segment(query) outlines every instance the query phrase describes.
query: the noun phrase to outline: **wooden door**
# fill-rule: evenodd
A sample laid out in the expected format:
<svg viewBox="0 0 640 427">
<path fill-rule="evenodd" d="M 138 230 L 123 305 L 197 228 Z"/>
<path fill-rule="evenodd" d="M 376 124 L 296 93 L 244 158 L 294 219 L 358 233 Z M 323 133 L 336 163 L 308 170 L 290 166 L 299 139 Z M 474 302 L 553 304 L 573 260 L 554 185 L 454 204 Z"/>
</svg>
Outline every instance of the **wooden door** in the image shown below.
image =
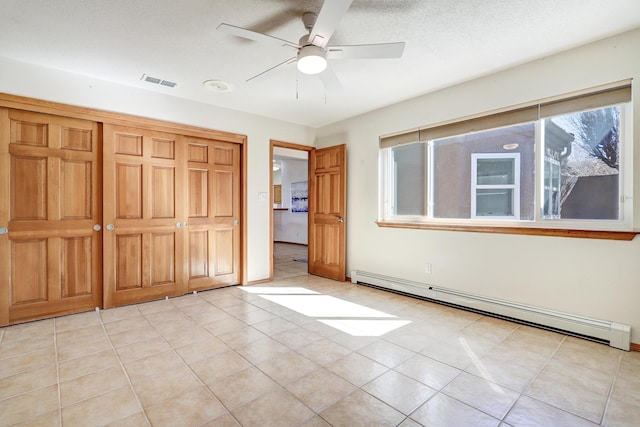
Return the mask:
<svg viewBox="0 0 640 427">
<path fill-rule="evenodd" d="M 184 137 L 187 163 L 187 177 L 188 189 L 184 192 L 187 196 L 188 218 L 185 264 L 187 268 L 187 292 L 196 290 L 239 284 L 240 251 L 240 148 L 238 144 L 201 139 Z"/>
<path fill-rule="evenodd" d="M 177 135 L 105 124 L 104 129 L 104 243 L 104 304 L 106 308 L 182 294 L 183 254 L 183 238 L 182 227 L 185 220 L 183 192 L 178 191 L 184 187 L 182 168 L 182 152 L 177 145 Z"/>
<path fill-rule="evenodd" d="M 309 211 L 309 273 L 341 281 L 345 281 L 346 257 L 346 237 L 345 233 L 346 219 L 346 144 L 310 151 Z"/>
<path fill-rule="evenodd" d="M 0 228 L 4 228 L 0 236 L 0 326 L 34 319 L 90 310 L 101 305 L 102 233 L 93 226 L 101 224 L 100 129 L 97 123 L 87 121 L 16 110 L 0 109 Z"/>
</svg>

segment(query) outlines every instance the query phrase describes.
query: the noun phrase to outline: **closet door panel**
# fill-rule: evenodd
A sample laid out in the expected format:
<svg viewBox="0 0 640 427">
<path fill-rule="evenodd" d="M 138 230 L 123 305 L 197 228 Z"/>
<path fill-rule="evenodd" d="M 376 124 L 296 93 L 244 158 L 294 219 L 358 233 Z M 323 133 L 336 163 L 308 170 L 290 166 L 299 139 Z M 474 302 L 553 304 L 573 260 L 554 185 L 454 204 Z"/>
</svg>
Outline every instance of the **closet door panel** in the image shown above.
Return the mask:
<svg viewBox="0 0 640 427">
<path fill-rule="evenodd" d="M 176 282 L 175 270 L 176 262 L 175 256 L 176 252 L 175 241 L 175 232 L 167 232 L 165 233 L 154 233 L 150 234 L 150 248 L 151 258 L 156 261 L 150 265 L 150 272 L 151 276 L 150 281 L 152 286 L 171 284 Z"/>
<path fill-rule="evenodd" d="M 166 167 L 152 166 L 151 188 L 152 198 L 152 218 L 175 218 L 175 195 L 176 191 L 175 186 L 174 167 Z"/>
<path fill-rule="evenodd" d="M 143 265 L 142 238 L 143 234 L 124 234 L 116 233 L 115 238 L 115 260 L 116 272 L 115 277 L 116 291 L 142 288 Z"/>
<path fill-rule="evenodd" d="M 11 216 L 11 221 L 47 220 L 47 157 L 43 157 L 11 156 L 11 171 L 10 175 L 11 191 L 11 198 L 10 202 Z"/>
<path fill-rule="evenodd" d="M 0 200 L 8 201 L 6 209 L 0 210 L 0 227 L 6 226 L 8 233 L 0 236 L 1 270 L 6 273 L 0 281 L 0 325 L 89 310 L 101 305 L 102 233 L 92 228 L 102 222 L 100 169 L 101 163 L 99 124 L 93 122 L 18 110 L 0 109 Z"/>
<path fill-rule="evenodd" d="M 48 282 L 47 257 L 48 251 L 46 238 L 38 239 L 16 239 L 11 242 L 11 283 L 15 285 L 11 290 L 11 306 L 15 307 L 24 304 L 39 302 L 46 302 L 48 298 Z M 17 268 L 22 264 L 25 268 Z"/>
<path fill-rule="evenodd" d="M 209 274 L 209 231 L 205 230 L 189 230 L 189 248 L 188 250 L 189 258 L 188 262 L 189 266 L 189 280 L 208 278 Z"/>
<path fill-rule="evenodd" d="M 180 190 L 183 186 L 181 160 L 176 151 L 176 135 L 122 126 L 104 125 L 104 201 L 105 233 L 104 308 L 129 304 L 183 294 L 183 229 L 184 205 Z"/>
<path fill-rule="evenodd" d="M 138 163 L 137 164 L 115 163 L 115 169 L 116 173 L 115 180 L 115 218 L 120 219 L 125 219 L 129 218 L 138 219 L 142 219 L 142 195 L 143 191 L 142 184 L 142 164 Z"/>
<path fill-rule="evenodd" d="M 189 168 L 189 177 L 188 181 L 189 185 L 189 211 L 188 216 L 191 218 L 206 218 L 209 214 L 209 202 L 209 189 L 208 185 L 209 179 L 209 171 L 206 169 Z"/>
<path fill-rule="evenodd" d="M 61 163 L 61 177 L 60 181 L 61 185 L 61 217 L 63 220 L 84 219 L 91 219 L 91 204 L 93 196 L 90 183 L 92 182 L 92 166 L 90 161 L 81 161 L 63 160 Z"/>
<path fill-rule="evenodd" d="M 90 286 L 92 273 L 90 267 L 90 261 L 94 256 L 90 237 L 70 237 L 62 239 L 61 258 L 60 268 L 62 281 L 61 286 L 63 297 L 71 297 L 91 294 L 91 288 Z"/>
<path fill-rule="evenodd" d="M 225 286 L 239 283 L 240 253 L 239 243 L 240 235 L 240 150 L 239 145 L 218 141 L 184 137 L 184 141 L 187 163 L 188 202 L 188 235 L 189 242 L 185 256 L 185 264 L 189 266 L 187 278 L 187 292 L 195 290 Z"/>
<path fill-rule="evenodd" d="M 235 256 L 234 243 L 234 228 L 226 228 L 218 227 L 215 232 L 216 256 L 216 276 L 221 276 L 233 274 L 235 265 L 234 260 Z"/>
</svg>

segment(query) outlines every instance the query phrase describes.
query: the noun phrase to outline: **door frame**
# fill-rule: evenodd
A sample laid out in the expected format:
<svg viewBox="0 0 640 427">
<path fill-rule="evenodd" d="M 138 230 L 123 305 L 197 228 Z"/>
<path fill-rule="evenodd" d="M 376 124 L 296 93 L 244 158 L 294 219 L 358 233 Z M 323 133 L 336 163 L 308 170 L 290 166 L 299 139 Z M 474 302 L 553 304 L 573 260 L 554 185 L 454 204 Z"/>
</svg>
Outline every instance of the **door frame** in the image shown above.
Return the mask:
<svg viewBox="0 0 640 427">
<path fill-rule="evenodd" d="M 310 171 L 310 162 L 309 160 L 311 152 L 315 150 L 315 147 L 305 145 L 286 142 L 272 139 L 270 142 L 269 165 L 269 190 L 268 194 L 269 200 L 269 260 L 270 264 L 269 275 L 269 281 L 273 281 L 274 273 L 273 249 L 274 243 L 273 216 L 273 163 L 274 149 L 275 147 L 284 148 L 302 151 L 306 151 L 309 155 L 307 161 L 308 174 Z"/>
</svg>

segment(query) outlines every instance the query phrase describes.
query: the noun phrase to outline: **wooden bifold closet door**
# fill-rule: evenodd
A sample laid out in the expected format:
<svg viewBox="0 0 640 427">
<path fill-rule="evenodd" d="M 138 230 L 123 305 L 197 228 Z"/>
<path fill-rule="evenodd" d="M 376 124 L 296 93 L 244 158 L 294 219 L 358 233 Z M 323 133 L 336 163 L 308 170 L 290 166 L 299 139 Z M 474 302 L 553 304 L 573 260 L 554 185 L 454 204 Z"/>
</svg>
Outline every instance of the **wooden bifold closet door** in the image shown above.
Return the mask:
<svg viewBox="0 0 640 427">
<path fill-rule="evenodd" d="M 0 326 L 46 317 L 142 302 L 204 289 L 239 284 L 241 279 L 241 193 L 240 144 L 163 132 L 150 127 L 123 126 L 0 107 L 0 277 Z"/>
<path fill-rule="evenodd" d="M 185 137 L 188 188 L 186 195 L 188 199 L 186 204 L 188 221 L 186 249 L 187 281 L 186 292 L 235 284 L 239 283 L 240 252 L 240 165 L 240 149 L 238 145 L 224 142 Z"/>
<path fill-rule="evenodd" d="M 176 135 L 146 130 L 104 124 L 104 164 L 103 168 L 104 194 L 103 208 L 104 222 L 104 306 L 107 308 L 181 294 L 183 267 L 183 239 L 182 226 L 184 215 L 184 206 L 181 189 L 184 185 L 180 168 L 182 159 Z"/>
<path fill-rule="evenodd" d="M 99 227 L 101 223 L 100 138 L 100 126 L 95 122 L 17 110 L 0 109 L 0 230 L 0 326 L 27 320 L 89 310 L 102 305 L 102 234 Z"/>
<path fill-rule="evenodd" d="M 104 124 L 104 304 L 105 308 L 178 295 L 197 290 L 235 284 L 239 282 L 240 250 L 239 224 L 240 214 L 240 150 L 238 144 L 195 138 L 154 131 Z"/>
</svg>

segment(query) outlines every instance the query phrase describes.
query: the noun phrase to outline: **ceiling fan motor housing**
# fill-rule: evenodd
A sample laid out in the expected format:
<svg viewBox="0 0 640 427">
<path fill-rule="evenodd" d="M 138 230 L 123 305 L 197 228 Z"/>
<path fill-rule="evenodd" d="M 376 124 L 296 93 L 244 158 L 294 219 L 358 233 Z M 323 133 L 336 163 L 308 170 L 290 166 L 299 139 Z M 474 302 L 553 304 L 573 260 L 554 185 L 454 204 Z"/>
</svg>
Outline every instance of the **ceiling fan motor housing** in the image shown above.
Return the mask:
<svg viewBox="0 0 640 427">
<path fill-rule="evenodd" d="M 317 14 L 313 12 L 305 12 L 302 17 L 302 20 L 304 25 L 306 29 L 310 32 L 315 24 L 317 19 Z"/>
<path fill-rule="evenodd" d="M 297 58 L 298 62 L 297 65 L 300 72 L 307 74 L 317 74 L 325 70 L 327 66 L 326 54 L 326 50 L 321 47 L 313 45 L 305 45 L 298 50 Z"/>
</svg>

